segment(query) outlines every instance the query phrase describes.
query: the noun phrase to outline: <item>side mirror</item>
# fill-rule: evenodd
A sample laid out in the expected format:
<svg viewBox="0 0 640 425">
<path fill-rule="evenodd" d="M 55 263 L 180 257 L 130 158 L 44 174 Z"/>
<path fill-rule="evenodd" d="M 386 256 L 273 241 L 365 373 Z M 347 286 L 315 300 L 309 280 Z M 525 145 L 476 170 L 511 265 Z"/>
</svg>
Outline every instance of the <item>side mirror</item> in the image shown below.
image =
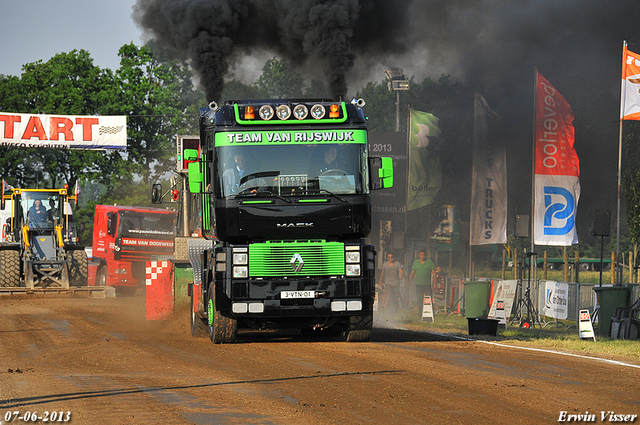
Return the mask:
<svg viewBox="0 0 640 425">
<path fill-rule="evenodd" d="M 185 149 L 184 152 L 184 158 L 182 158 L 186 161 L 196 161 L 199 159 L 198 154 L 198 150 L 196 149 Z"/>
<path fill-rule="evenodd" d="M 371 175 L 372 190 L 389 188 L 393 187 L 393 160 L 389 157 L 371 157 L 369 160 L 369 164 Z"/>
<path fill-rule="evenodd" d="M 152 204 L 161 204 L 162 202 L 162 185 L 158 183 L 152 185 L 151 200 Z"/>
<path fill-rule="evenodd" d="M 203 175 L 202 171 L 200 169 L 200 162 L 193 162 L 188 164 L 189 189 L 191 193 L 202 193 L 202 189 Z"/>
<path fill-rule="evenodd" d="M 112 213 L 107 213 L 108 220 L 107 223 L 107 234 L 111 235 L 111 236 L 115 235 L 116 231 L 117 221 L 117 216 L 116 214 L 111 212 Z"/>
</svg>

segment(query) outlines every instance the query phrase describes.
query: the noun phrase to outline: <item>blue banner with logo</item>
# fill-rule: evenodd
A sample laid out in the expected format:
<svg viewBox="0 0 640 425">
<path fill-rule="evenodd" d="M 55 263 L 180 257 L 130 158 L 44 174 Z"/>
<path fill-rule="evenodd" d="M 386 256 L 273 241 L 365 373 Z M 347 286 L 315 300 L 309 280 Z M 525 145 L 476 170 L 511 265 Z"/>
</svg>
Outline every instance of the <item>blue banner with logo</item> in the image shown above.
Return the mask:
<svg viewBox="0 0 640 425">
<path fill-rule="evenodd" d="M 579 171 L 579 161 L 574 147 L 575 133 L 573 122 L 574 116 L 568 103 L 558 91 L 540 74 L 536 72 L 537 86 L 536 112 L 535 178 L 534 193 L 535 202 L 533 228 L 535 245 L 569 246 L 578 242 L 576 227 L 577 208 L 580 195 Z"/>
</svg>

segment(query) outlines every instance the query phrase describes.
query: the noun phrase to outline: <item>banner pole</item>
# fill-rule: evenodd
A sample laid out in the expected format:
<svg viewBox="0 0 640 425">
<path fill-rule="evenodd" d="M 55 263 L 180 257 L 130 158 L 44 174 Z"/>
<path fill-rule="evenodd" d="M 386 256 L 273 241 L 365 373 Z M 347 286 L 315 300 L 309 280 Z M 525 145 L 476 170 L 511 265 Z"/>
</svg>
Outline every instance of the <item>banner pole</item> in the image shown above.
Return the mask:
<svg viewBox="0 0 640 425">
<path fill-rule="evenodd" d="M 537 66 L 534 69 L 534 99 L 533 122 L 533 136 L 532 159 L 532 176 L 531 209 L 531 218 L 530 223 L 531 235 L 530 233 L 531 241 L 531 252 L 534 252 L 535 238 L 534 240 L 535 222 L 535 203 L 536 199 L 535 194 L 535 171 L 536 149 L 536 140 L 537 96 L 538 73 Z"/>
<path fill-rule="evenodd" d="M 616 235 L 616 264 L 613 264 L 616 276 L 616 285 L 621 284 L 621 280 L 618 272 L 618 268 L 617 264 L 619 260 L 620 250 L 620 220 L 621 198 L 622 148 L 622 139 L 623 125 L 624 109 L 626 97 L 624 82 L 624 74 L 626 55 L 626 48 L 627 44 L 625 39 L 623 42 L 622 66 L 621 73 L 622 77 L 621 82 L 621 108 L 619 128 L 619 139 L 618 162 L 617 196 L 617 212 Z"/>
</svg>

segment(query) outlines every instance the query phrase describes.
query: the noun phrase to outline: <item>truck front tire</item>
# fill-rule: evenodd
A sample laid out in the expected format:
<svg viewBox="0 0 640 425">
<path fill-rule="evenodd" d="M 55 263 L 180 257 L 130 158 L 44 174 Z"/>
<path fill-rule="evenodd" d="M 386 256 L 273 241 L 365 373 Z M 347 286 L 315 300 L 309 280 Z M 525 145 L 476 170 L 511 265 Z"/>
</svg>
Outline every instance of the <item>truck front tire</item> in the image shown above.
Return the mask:
<svg viewBox="0 0 640 425">
<path fill-rule="evenodd" d="M 231 343 L 235 341 L 237 330 L 237 321 L 233 319 L 222 316 L 217 310 L 215 306 L 215 294 L 214 285 L 210 285 L 208 296 L 208 320 L 209 336 L 212 343 L 216 344 L 227 343 Z"/>
<path fill-rule="evenodd" d="M 372 312 L 366 312 L 358 316 L 351 316 L 344 332 L 344 339 L 349 342 L 368 342 L 371 336 L 373 324 L 373 316 Z"/>
</svg>

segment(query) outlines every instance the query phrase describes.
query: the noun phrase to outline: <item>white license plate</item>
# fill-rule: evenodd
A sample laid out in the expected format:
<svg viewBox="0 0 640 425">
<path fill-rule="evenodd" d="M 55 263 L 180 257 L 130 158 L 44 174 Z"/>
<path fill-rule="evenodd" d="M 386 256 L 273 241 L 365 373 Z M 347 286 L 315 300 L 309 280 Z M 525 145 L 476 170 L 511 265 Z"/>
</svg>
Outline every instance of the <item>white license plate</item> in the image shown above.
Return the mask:
<svg viewBox="0 0 640 425">
<path fill-rule="evenodd" d="M 311 290 L 307 290 L 309 291 L 282 291 L 281 294 L 281 299 L 292 299 L 311 298 L 315 298 L 315 291 Z"/>
</svg>

